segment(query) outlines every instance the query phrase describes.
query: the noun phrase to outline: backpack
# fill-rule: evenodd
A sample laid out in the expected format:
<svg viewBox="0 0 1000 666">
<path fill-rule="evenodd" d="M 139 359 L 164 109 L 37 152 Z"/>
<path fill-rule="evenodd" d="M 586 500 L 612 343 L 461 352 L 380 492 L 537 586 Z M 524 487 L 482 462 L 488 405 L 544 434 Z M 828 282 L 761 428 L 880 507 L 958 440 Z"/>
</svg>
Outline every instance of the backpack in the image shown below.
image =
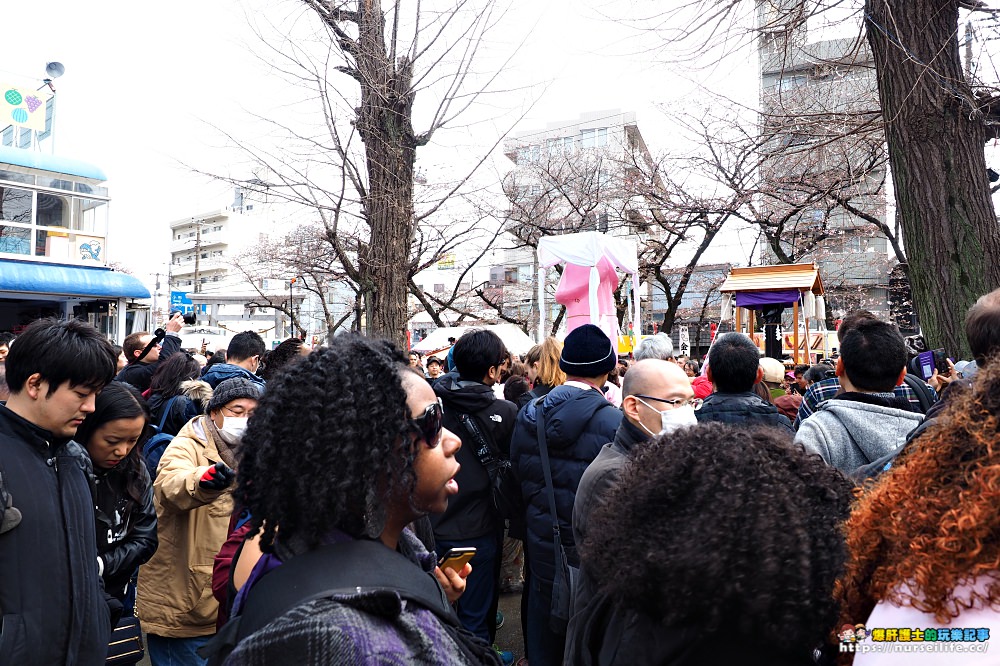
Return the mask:
<svg viewBox="0 0 1000 666">
<path fill-rule="evenodd" d="M 309 602 L 338 595 L 354 595 L 374 591 L 393 591 L 402 598 L 434 613 L 448 635 L 470 662 L 500 665 L 499 656 L 487 644 L 464 629 L 440 586 L 432 575 L 421 570 L 406 557 L 377 541 L 355 540 L 326 545 L 293 558 L 262 577 L 249 592 L 240 614 L 234 617 L 204 646 L 198 649 L 198 654 L 207 659 L 210 666 L 221 665 L 240 642 L 290 611 Z"/>
<path fill-rule="evenodd" d="M 151 481 L 155 480 L 157 468 L 164 451 L 172 440 L 174 436 L 163 432 L 164 425 L 174 402 L 178 396 L 174 396 L 167 401 L 164 407 L 158 426 L 154 426 L 155 434 L 150 437 L 143 445 L 141 453 L 147 467 Z"/>
<path fill-rule="evenodd" d="M 921 413 L 926 414 L 935 401 L 932 395 L 928 390 L 926 383 L 920 377 L 913 375 L 908 372 L 904 377 L 904 383 L 913 390 L 919 402 Z"/>
</svg>

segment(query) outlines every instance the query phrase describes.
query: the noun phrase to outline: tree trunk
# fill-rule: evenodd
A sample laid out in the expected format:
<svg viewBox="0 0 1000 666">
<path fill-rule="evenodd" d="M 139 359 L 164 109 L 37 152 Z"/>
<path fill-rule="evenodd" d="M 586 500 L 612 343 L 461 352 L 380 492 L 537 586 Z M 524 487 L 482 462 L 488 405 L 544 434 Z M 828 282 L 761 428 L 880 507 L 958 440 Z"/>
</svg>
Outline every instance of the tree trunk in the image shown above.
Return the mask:
<svg viewBox="0 0 1000 666">
<path fill-rule="evenodd" d="M 358 110 L 357 129 L 365 145 L 368 187 L 362 199 L 369 228 L 369 241 L 362 245 L 358 261 L 364 297 L 368 336 L 387 338 L 401 345 L 405 344 L 408 270 L 413 234 L 413 178 L 416 145 L 411 120 L 414 92 L 412 88 L 412 66 L 404 56 L 394 63 L 386 51 L 384 18 L 379 0 L 358 3 L 359 25 L 357 65 L 361 87 L 361 104 Z"/>
<path fill-rule="evenodd" d="M 963 328 L 964 314 L 977 298 L 1000 285 L 1000 239 L 989 190 L 983 147 L 985 125 L 961 70 L 956 33 L 958 17 L 958 0 L 866 0 L 866 30 L 878 73 L 878 87 L 885 123 L 897 208 L 900 217 L 914 300 L 927 341 L 934 347 L 943 347 L 956 359 L 970 356 Z"/>
</svg>

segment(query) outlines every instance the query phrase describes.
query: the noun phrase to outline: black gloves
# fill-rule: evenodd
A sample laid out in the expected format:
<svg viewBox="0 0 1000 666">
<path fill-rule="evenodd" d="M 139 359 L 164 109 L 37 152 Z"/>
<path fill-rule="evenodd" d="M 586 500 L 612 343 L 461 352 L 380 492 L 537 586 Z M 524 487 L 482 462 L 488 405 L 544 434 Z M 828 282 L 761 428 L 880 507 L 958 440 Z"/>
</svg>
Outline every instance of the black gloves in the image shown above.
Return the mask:
<svg viewBox="0 0 1000 666">
<path fill-rule="evenodd" d="M 199 486 L 204 489 L 217 491 L 222 490 L 230 486 L 235 479 L 235 471 L 223 462 L 219 461 L 211 467 L 204 473 L 199 481 Z"/>
</svg>

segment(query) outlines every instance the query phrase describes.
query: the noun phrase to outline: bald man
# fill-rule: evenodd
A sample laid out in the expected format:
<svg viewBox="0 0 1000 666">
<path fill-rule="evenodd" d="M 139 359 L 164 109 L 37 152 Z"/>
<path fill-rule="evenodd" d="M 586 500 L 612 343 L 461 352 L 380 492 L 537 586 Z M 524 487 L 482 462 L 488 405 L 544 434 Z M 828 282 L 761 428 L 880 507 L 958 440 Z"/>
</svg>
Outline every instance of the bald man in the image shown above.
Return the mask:
<svg viewBox="0 0 1000 666">
<path fill-rule="evenodd" d="M 587 532 L 587 522 L 591 512 L 603 496 L 616 482 L 630 452 L 635 446 L 662 433 L 667 434 L 678 427 L 697 424 L 691 401 L 694 397 L 690 380 L 679 366 L 672 362 L 658 359 L 645 359 L 634 363 L 629 369 L 622 386 L 622 408 L 624 416 L 613 441 L 603 446 L 598 455 L 585 471 L 578 487 L 573 510 L 573 528 L 575 543 L 581 543 Z"/>
<path fill-rule="evenodd" d="M 624 416 L 613 441 L 603 446 L 598 455 L 585 471 L 578 486 L 573 512 L 572 523 L 575 543 L 580 544 L 586 536 L 589 517 L 617 481 L 631 451 L 641 443 L 661 435 L 661 443 L 669 447 L 669 434 L 680 427 L 696 425 L 697 421 L 692 403 L 694 396 L 690 381 L 682 368 L 673 362 L 657 359 L 645 359 L 631 365 L 622 385 L 622 408 Z M 597 591 L 598 583 L 583 566 L 578 580 L 574 602 L 574 616 Z M 574 617 L 568 626 L 567 645 L 572 639 L 578 618 Z"/>
</svg>

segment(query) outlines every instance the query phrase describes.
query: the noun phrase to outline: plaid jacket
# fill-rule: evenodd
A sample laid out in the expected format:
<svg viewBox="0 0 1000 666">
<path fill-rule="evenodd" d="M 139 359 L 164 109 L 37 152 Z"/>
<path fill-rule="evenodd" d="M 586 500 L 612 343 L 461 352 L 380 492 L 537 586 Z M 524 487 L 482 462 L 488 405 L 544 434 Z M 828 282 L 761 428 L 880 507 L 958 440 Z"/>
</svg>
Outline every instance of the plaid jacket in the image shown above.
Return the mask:
<svg viewBox="0 0 1000 666">
<path fill-rule="evenodd" d="M 807 388 L 793 426 L 797 431 L 802 421 L 812 415 L 820 404 L 838 394 L 841 390 L 839 379 L 835 377 L 815 383 Z M 917 412 L 921 411 L 919 399 L 912 389 L 904 383 L 894 388 L 895 395 L 906 398 L 911 403 L 911 409 Z M 928 384 L 927 388 L 935 402 L 938 394 Z"/>
</svg>

